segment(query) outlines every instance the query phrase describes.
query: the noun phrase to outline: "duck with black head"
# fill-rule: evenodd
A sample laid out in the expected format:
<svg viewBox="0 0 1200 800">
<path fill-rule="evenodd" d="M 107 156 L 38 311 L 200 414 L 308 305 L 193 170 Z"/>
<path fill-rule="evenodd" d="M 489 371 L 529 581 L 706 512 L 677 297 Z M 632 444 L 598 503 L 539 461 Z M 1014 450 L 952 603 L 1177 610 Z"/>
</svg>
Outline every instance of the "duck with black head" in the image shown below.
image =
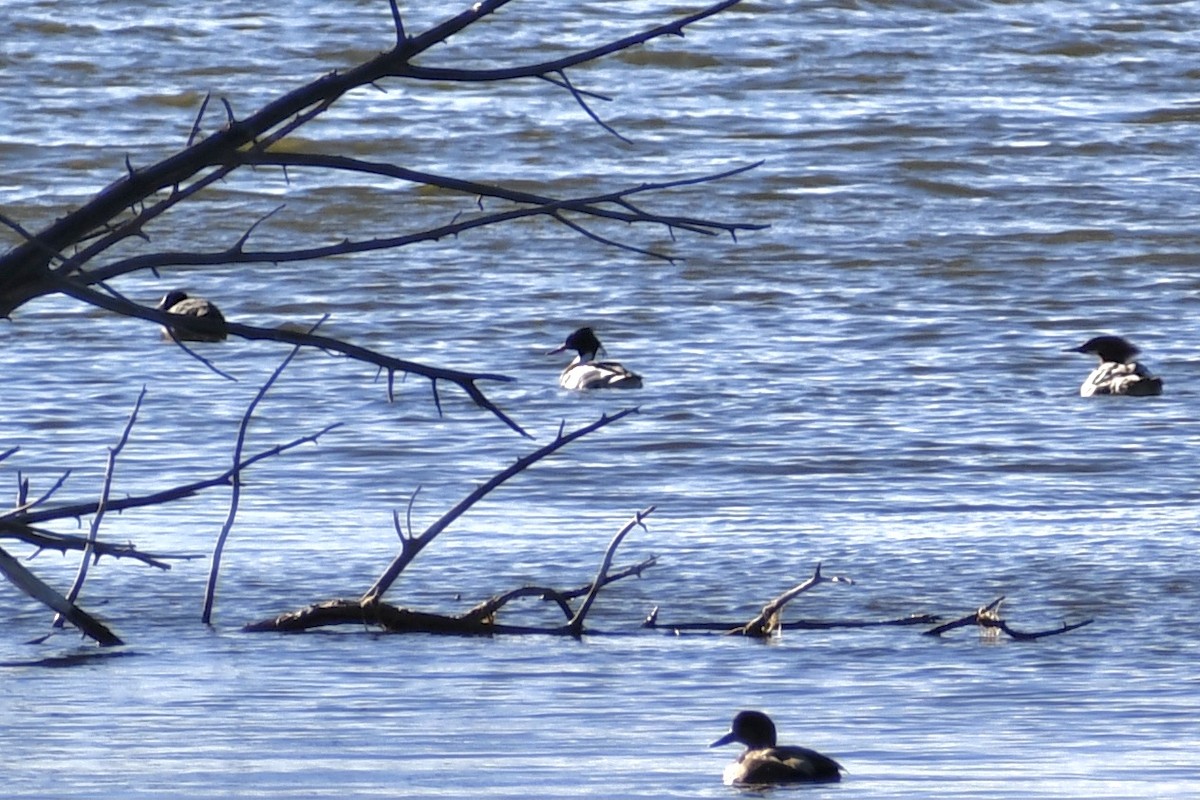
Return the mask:
<svg viewBox="0 0 1200 800">
<path fill-rule="evenodd" d="M 1155 396 L 1162 394 L 1163 380 L 1152 373 L 1145 365 L 1135 360 L 1141 350 L 1122 337 L 1114 335 L 1100 335 L 1092 338 L 1077 348 L 1067 348 L 1065 352 L 1076 352 L 1097 356 L 1100 362 L 1084 381 L 1080 388 L 1080 396 L 1106 395 Z"/>
<path fill-rule="evenodd" d="M 777 745 L 776 728 L 771 719 L 762 711 L 742 710 L 735 715 L 729 732 L 709 745 L 715 747 L 737 742 L 746 745 L 746 750 L 724 770 L 724 783 L 728 785 L 763 785 L 779 783 L 826 783 L 840 781 L 843 768 L 837 761 L 806 747 Z"/>
<path fill-rule="evenodd" d="M 604 352 L 602 345 L 591 327 L 582 327 L 571 333 L 560 347 L 548 351 L 547 356 L 570 350 L 576 351 L 576 355 L 560 375 L 559 383 L 562 388 L 573 390 L 588 390 L 606 388 L 616 388 L 623 389 L 642 388 L 642 378 L 616 361 L 597 360 L 597 354 Z"/>
<path fill-rule="evenodd" d="M 163 326 L 164 339 L 203 342 L 217 342 L 227 339 L 226 320 L 216 305 L 204 298 L 191 297 L 181 290 L 173 290 L 164 295 L 156 308 L 160 311 L 195 318 L 198 324 L 186 326 Z"/>
</svg>

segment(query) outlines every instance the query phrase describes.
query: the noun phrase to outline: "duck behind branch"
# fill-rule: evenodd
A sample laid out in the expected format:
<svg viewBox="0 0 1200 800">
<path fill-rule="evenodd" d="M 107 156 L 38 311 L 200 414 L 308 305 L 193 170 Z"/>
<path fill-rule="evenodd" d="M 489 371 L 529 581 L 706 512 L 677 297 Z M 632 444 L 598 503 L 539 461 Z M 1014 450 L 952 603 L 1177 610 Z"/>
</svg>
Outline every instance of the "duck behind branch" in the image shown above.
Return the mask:
<svg viewBox="0 0 1200 800">
<path fill-rule="evenodd" d="M 188 341 L 211 342 L 224 341 L 227 337 L 226 322 L 222 314 L 214 304 L 204 298 L 190 297 L 183 291 L 174 290 L 164 295 L 156 310 L 196 318 L 200 324 L 194 327 L 163 327 L 164 338 Z"/>
<path fill-rule="evenodd" d="M 709 746 L 716 748 L 736 741 L 746 745 L 746 750 L 724 770 L 724 783 L 728 785 L 760 785 L 778 783 L 824 783 L 840 781 L 842 768 L 838 762 L 813 750 L 797 746 L 777 746 L 776 741 L 776 730 L 772 721 L 766 714 L 759 711 L 744 710 L 739 712 L 733 719 L 730 731 Z"/>
<path fill-rule="evenodd" d="M 559 383 L 562 388 L 574 390 L 586 390 L 604 388 L 618 388 L 625 389 L 642 388 L 642 378 L 615 361 L 596 361 L 598 353 L 603 352 L 603 347 L 591 327 L 582 327 L 570 334 L 562 345 L 549 351 L 547 356 L 574 349 L 577 354 L 560 375 Z"/>
<path fill-rule="evenodd" d="M 1104 335 L 1092 338 L 1077 348 L 1067 348 L 1066 352 L 1074 352 L 1096 355 L 1101 363 L 1087 376 L 1080 389 L 1080 396 L 1087 397 L 1098 395 L 1156 396 L 1162 394 L 1163 380 L 1153 375 L 1147 367 L 1135 360 L 1140 350 L 1122 336 Z"/>
</svg>

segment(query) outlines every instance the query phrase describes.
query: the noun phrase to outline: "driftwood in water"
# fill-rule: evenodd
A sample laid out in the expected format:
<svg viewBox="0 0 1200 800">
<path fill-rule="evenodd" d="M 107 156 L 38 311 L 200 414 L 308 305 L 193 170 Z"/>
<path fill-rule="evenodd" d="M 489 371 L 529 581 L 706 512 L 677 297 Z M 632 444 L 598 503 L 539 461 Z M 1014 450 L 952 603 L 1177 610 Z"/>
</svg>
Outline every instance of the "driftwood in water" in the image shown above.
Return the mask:
<svg viewBox="0 0 1200 800">
<path fill-rule="evenodd" d="M 811 577 L 768 602 L 754 618 L 744 623 L 708 621 L 663 624 L 658 621 L 659 608 L 655 606 L 642 624 L 643 628 L 668 630 L 672 632 L 694 631 L 713 632 L 757 638 L 768 638 L 781 632 L 783 627 L 782 612 L 785 606 L 796 597 L 822 583 L 840 583 L 853 584 L 853 580 L 842 576 L 826 577 L 821 572 L 821 566 L 819 562 Z M 789 622 L 788 626 L 799 629 L 859 628 L 865 627 L 927 624 L 938 621 L 937 617 L 930 615 L 914 615 L 894 620 L 872 621 L 855 620 L 845 621 L 822 621 L 800 620 Z"/>
<path fill-rule="evenodd" d="M 1016 640 L 1028 641 L 1065 633 L 1090 624 L 1094 620 L 1090 619 L 1070 624 L 1064 623 L 1060 628 L 1036 632 L 1025 632 L 1013 630 L 1001 616 L 1000 607 L 1006 596 L 1001 596 L 988 604 L 965 616 L 938 626 L 925 632 L 926 635 L 938 636 L 953 629 L 974 625 L 983 629 L 985 633 L 992 635 L 1003 633 Z"/>
<path fill-rule="evenodd" d="M 462 634 L 490 634 L 500 632 L 528 632 L 579 636 L 583 632 L 585 618 L 601 588 L 614 580 L 638 574 L 656 562 L 653 558 L 614 574 L 608 573 L 613 557 L 623 538 L 636 526 L 644 527 L 643 519 L 655 510 L 652 506 L 636 514 L 615 536 L 607 548 L 596 578 L 591 584 L 573 593 L 538 587 L 523 587 L 492 598 L 459 616 L 446 616 L 400 608 L 383 602 L 383 598 L 403 572 L 430 543 L 475 504 L 504 483 L 570 443 L 635 412 L 637 408 L 629 408 L 568 433 L 561 430 L 553 441 L 522 457 L 478 487 L 418 535 L 401 528 L 398 512 L 393 514 L 395 528 L 401 543 L 400 551 L 371 587 L 358 600 L 338 599 L 318 603 L 262 621 L 248 624 L 242 630 L 254 632 L 277 631 L 299 631 L 331 625 L 352 624 L 380 625 L 389 631 Z M 564 625 L 531 628 L 498 625 L 495 617 L 502 607 L 513 600 L 528 596 L 538 596 L 556 603 L 568 619 Z M 585 597 L 578 610 L 572 610 L 568 601 L 581 595 Z"/>
<path fill-rule="evenodd" d="M 596 580 L 578 589 L 563 591 L 545 587 L 526 586 L 492 597 L 460 615 L 451 616 L 402 608 L 380 601 L 367 602 L 362 599 L 338 599 L 322 602 L 266 620 L 243 626 L 245 632 L 297 632 L 328 626 L 351 624 L 379 627 L 388 632 L 463 635 L 530 634 L 582 636 L 586 616 L 601 588 L 624 578 L 641 576 L 642 572 L 655 564 L 657 560 L 655 556 L 614 573 L 608 572 L 612 559 L 624 536 L 636 526 L 644 526 L 642 520 L 655 510 L 651 507 L 637 513 L 617 534 L 606 549 Z M 541 626 L 521 626 L 501 624 L 497 620 L 498 612 L 510 602 L 525 597 L 535 597 L 554 604 L 565 614 L 565 624 Z M 570 601 L 581 596 L 586 598 L 577 611 L 571 610 Z"/>
</svg>

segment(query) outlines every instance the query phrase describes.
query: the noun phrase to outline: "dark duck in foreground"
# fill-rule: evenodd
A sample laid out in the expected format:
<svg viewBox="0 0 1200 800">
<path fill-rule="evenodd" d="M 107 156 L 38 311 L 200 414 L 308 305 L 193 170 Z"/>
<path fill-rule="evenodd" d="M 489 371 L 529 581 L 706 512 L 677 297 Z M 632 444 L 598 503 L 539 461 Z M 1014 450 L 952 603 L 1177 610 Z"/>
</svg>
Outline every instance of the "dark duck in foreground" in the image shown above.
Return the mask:
<svg viewBox="0 0 1200 800">
<path fill-rule="evenodd" d="M 573 349 L 577 354 L 560 375 L 559 383 L 562 388 L 574 390 L 586 390 L 604 388 L 619 388 L 623 389 L 642 388 L 642 378 L 615 361 L 597 361 L 597 354 L 604 351 L 602 346 L 591 327 L 583 327 L 570 334 L 562 345 L 550 351 L 548 356 Z"/>
<path fill-rule="evenodd" d="M 1163 380 L 1153 375 L 1146 366 L 1134 360 L 1140 350 L 1127 340 L 1116 335 L 1103 335 L 1092 338 L 1077 348 L 1068 348 L 1066 352 L 1075 352 L 1096 355 L 1100 362 L 1081 385 L 1080 396 L 1107 395 L 1155 396 L 1162 394 Z"/>
<path fill-rule="evenodd" d="M 709 746 L 716 747 L 739 741 L 748 748 L 724 770 L 724 783 L 730 785 L 756 785 L 805 782 L 820 783 L 840 781 L 842 768 L 836 761 L 813 750 L 797 746 L 776 746 L 776 727 L 767 715 L 758 711 L 740 711 L 733 719 L 730 731 Z"/>
<path fill-rule="evenodd" d="M 222 314 L 214 304 L 203 298 L 189 297 L 184 291 L 174 290 L 165 295 L 157 306 L 157 310 L 197 318 L 200 324 L 194 327 L 163 327 L 164 338 L 188 341 L 211 342 L 223 341 L 227 338 L 226 322 Z"/>
</svg>

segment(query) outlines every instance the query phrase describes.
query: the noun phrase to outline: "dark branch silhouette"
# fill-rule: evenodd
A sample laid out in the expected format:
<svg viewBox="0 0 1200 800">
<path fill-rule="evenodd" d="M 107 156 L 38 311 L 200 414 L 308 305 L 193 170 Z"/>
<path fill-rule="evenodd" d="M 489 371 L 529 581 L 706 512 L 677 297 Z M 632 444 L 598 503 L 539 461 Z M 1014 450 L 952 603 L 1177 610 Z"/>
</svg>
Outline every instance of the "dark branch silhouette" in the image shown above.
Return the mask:
<svg viewBox="0 0 1200 800">
<path fill-rule="evenodd" d="M 965 626 L 978 626 L 987 634 L 1003 633 L 1017 641 L 1029 641 L 1055 635 L 1059 635 L 1091 624 L 1094 620 L 1090 619 L 1070 624 L 1064 623 L 1060 628 L 1035 632 L 1023 632 L 1011 628 L 1001 615 L 1000 608 L 1006 596 L 1000 596 L 988 604 L 969 614 L 926 631 L 926 635 L 939 636 L 943 633 Z"/>
<path fill-rule="evenodd" d="M 356 624 L 379 625 L 388 630 L 462 634 L 466 633 L 529 632 L 581 636 L 588 613 L 602 587 L 615 580 L 639 574 L 657 561 L 651 559 L 611 575 L 609 569 L 617 548 L 626 535 L 655 509 L 650 507 L 640 512 L 618 532 L 607 548 L 596 578 L 583 592 L 586 596 L 578 611 L 572 612 L 569 605 L 572 595 L 544 587 L 525 587 L 491 598 L 461 615 L 452 617 L 402 609 L 383 602 L 382 597 L 423 549 L 475 504 L 504 483 L 574 441 L 590 434 L 636 411 L 631 407 L 566 434 L 561 431 L 554 441 L 517 460 L 473 491 L 417 536 L 400 525 L 398 512 L 393 512 L 393 524 L 401 543 L 401 550 L 372 586 L 358 600 L 338 599 L 319 603 L 245 626 L 246 631 L 295 631 L 335 624 Z M 512 600 L 529 596 L 537 596 L 556 602 L 567 617 L 567 623 L 558 626 L 533 628 L 496 625 L 497 611 Z"/>
<path fill-rule="evenodd" d="M 401 536 L 401 551 L 383 573 L 359 600 L 364 606 L 379 602 L 404 570 L 432 540 L 475 504 L 508 480 L 570 443 L 637 411 L 637 408 L 629 408 L 610 416 L 604 415 L 597 421 L 564 435 L 561 431 L 554 441 L 517 460 L 514 464 L 498 473 L 471 493 L 426 529 L 422 534 L 415 536 Z"/>
<path fill-rule="evenodd" d="M 764 226 L 642 212 L 629 201 L 630 196 L 725 178 L 747 167 L 698 178 L 663 181 L 577 198 L 551 197 L 411 170 L 397 164 L 373 163 L 335 154 L 282 152 L 274 147 L 337 104 L 354 88 L 379 85 L 384 79 L 465 82 L 540 79 L 570 94 L 590 118 L 615 134 L 586 102 L 603 96 L 574 86 L 566 70 L 664 36 L 682 36 L 686 27 L 733 7 L 738 0 L 726 0 L 676 20 L 549 62 L 485 71 L 415 65 L 414 60 L 508 4 L 508 0 L 485 0 L 415 36 L 408 35 L 397 2 L 389 2 L 396 41 L 392 49 L 355 66 L 326 74 L 239 119 L 226 99 L 220 98 L 225 114 L 220 128 L 204 136 L 211 98 L 206 96 L 192 124 L 184 149 L 151 165 L 138 165 L 127 157 L 124 173 L 85 204 L 36 232 L 2 214 L 0 220 L 23 239 L 0 258 L 0 317 L 6 317 L 32 299 L 56 292 L 117 314 L 169 325 L 185 331 L 196 324 L 123 298 L 105 282 L 141 269 L 156 270 L 170 266 L 309 261 L 359 252 L 397 248 L 531 216 L 543 216 L 588 239 L 655 258 L 673 258 L 668 254 L 619 240 L 585 224 L 584 219 L 647 224 L 704 235 L 757 229 Z M 149 252 L 102 262 L 117 245 L 135 238 L 150 242 L 152 230 L 171 211 L 200 202 L 203 191 L 246 167 L 304 168 L 379 175 L 513 204 L 430 229 L 353 242 L 340 232 L 329 232 L 339 243 L 275 252 L 249 248 L 253 231 L 271 215 L 264 215 L 231 245 L 215 250 L 180 253 Z M 438 368 L 370 351 L 346 342 L 230 322 L 229 336 L 318 347 L 377 365 L 390 372 L 414 373 L 430 380 L 434 402 L 440 408 L 438 382 L 456 385 L 476 404 L 522 435 L 525 431 L 490 400 L 477 384 L 485 380 L 507 380 L 506 376 Z"/>
</svg>

